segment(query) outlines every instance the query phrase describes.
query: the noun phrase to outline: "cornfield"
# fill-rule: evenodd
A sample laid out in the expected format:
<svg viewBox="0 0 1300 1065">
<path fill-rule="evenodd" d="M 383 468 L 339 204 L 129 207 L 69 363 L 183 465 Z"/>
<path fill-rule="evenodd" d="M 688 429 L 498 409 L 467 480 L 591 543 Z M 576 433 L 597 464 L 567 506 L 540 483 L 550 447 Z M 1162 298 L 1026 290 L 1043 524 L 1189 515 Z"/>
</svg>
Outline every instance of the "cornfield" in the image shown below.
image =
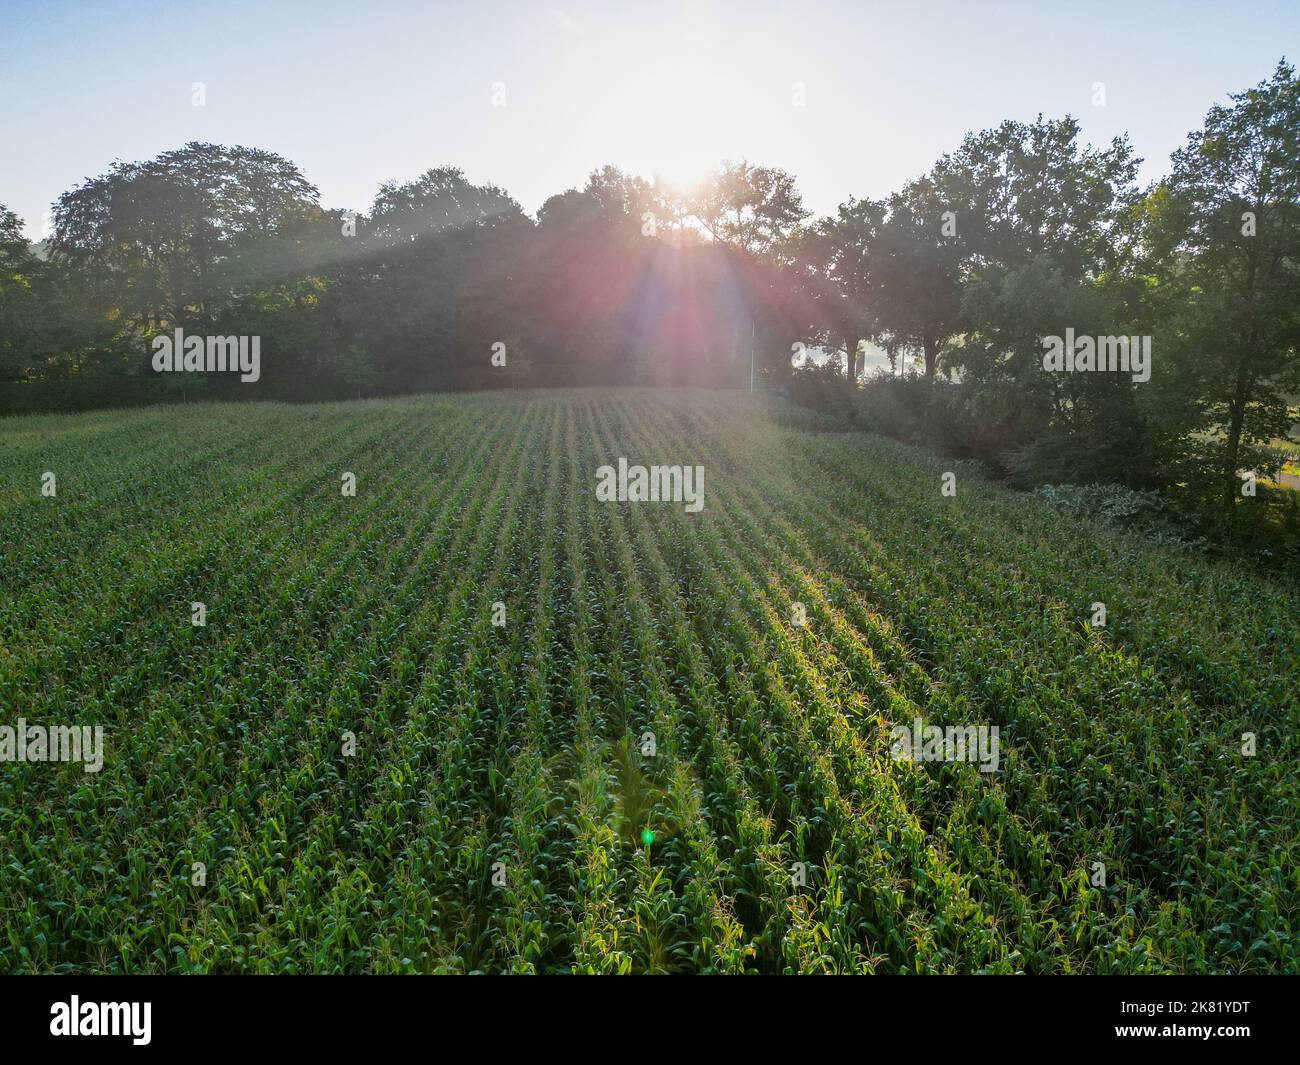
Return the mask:
<svg viewBox="0 0 1300 1065">
<path fill-rule="evenodd" d="M 1300 824 L 1300 593 L 1181 549 L 1074 522 L 968 468 L 870 435 L 832 432 L 770 401 L 710 392 L 591 390 L 398 399 L 341 405 L 206 405 L 6 419 L 0 431 L 0 723 L 103 725 L 103 770 L 34 760 L 0 765 L 0 972 L 678 972 L 1039 973 L 1272 972 L 1299 970 Z M 704 507 L 598 500 L 596 468 L 619 461 L 704 466 Z M 896 758 L 891 729 L 923 724 L 997 726 L 1001 764 Z"/>
</svg>

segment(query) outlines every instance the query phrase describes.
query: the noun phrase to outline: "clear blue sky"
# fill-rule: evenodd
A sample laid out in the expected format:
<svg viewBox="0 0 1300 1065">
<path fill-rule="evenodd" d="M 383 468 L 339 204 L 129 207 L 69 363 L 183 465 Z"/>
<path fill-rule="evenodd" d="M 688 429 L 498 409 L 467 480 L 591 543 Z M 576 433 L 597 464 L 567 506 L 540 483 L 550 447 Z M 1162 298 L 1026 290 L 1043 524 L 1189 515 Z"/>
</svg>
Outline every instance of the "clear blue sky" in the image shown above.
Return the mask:
<svg viewBox="0 0 1300 1065">
<path fill-rule="evenodd" d="M 744 157 L 794 171 L 809 207 L 823 214 L 851 195 L 880 197 L 923 171 L 967 132 L 1010 118 L 1075 114 L 1093 144 L 1128 130 L 1149 179 L 1163 172 L 1169 155 L 1212 103 L 1264 79 L 1282 55 L 1300 56 L 1300 3 L 1016 3 L 718 2 L 545 2 L 350 3 L 28 2 L 0 2 L 0 200 L 23 217 L 33 238 L 54 197 L 117 160 L 144 159 L 193 139 L 266 147 L 295 161 L 320 189 L 325 206 L 365 209 L 383 179 L 410 179 L 430 166 L 448 163 L 506 188 L 529 212 L 606 161 L 648 176 L 656 170 L 687 174 L 723 159 Z M 206 84 L 206 107 L 191 106 L 192 83 Z M 1093 82 L 1105 82 L 1106 106 L 1092 105 Z M 506 107 L 493 107 L 493 83 L 504 83 Z M 805 85 L 806 106 L 794 107 L 795 82 Z"/>
</svg>

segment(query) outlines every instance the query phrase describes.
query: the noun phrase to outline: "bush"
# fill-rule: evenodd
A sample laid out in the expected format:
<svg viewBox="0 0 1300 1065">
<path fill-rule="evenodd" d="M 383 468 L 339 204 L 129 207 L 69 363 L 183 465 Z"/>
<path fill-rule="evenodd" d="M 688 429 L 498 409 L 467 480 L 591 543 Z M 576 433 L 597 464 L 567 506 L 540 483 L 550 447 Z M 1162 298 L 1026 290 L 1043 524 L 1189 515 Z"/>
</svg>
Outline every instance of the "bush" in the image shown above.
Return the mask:
<svg viewBox="0 0 1300 1065">
<path fill-rule="evenodd" d="M 854 421 L 856 389 L 850 386 L 833 361 L 829 361 L 820 366 L 805 366 L 794 371 L 790 377 L 786 394 L 791 401 L 804 407 L 850 421 Z"/>
<path fill-rule="evenodd" d="M 881 373 L 869 379 L 855 394 L 856 419 L 864 428 L 898 439 L 936 449 L 955 458 L 984 460 L 1001 471 L 1000 455 L 1015 443 L 1006 429 L 993 420 L 972 415 L 968 409 L 965 386 L 941 379 L 930 381 L 915 375 L 899 377 Z"/>
</svg>

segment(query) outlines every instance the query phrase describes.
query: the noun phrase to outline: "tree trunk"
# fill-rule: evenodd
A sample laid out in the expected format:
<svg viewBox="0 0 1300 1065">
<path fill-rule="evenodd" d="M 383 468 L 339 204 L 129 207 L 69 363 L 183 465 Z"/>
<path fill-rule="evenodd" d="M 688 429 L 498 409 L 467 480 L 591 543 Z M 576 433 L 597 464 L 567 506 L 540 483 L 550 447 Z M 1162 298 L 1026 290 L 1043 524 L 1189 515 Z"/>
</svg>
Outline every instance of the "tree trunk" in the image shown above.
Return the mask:
<svg viewBox="0 0 1300 1065">
<path fill-rule="evenodd" d="M 1255 354 L 1257 331 L 1252 322 L 1249 332 L 1247 352 L 1239 361 L 1229 410 L 1230 420 L 1226 446 L 1224 475 L 1225 481 L 1225 507 L 1229 515 L 1233 514 L 1239 485 L 1238 468 L 1241 437 L 1247 400 L 1254 383 L 1248 367 Z M 1257 245 L 1252 241 L 1247 267 L 1245 298 L 1253 320 L 1255 278 L 1256 274 L 1255 249 Z"/>
<path fill-rule="evenodd" d="M 1249 378 L 1246 361 L 1242 360 L 1239 364 L 1235 382 L 1233 395 L 1230 402 L 1230 422 L 1227 437 L 1224 466 L 1225 490 L 1225 507 L 1230 514 L 1234 507 L 1239 483 L 1238 468 L 1242 430 L 1247 397 L 1249 390 Z"/>
<path fill-rule="evenodd" d="M 924 369 L 925 382 L 929 383 L 933 380 L 937 367 L 937 358 L 939 347 L 938 342 L 927 337 L 923 339 Z"/>
<path fill-rule="evenodd" d="M 844 340 L 846 355 L 846 381 L 850 388 L 855 387 L 857 378 L 857 340 L 846 336 Z"/>
</svg>

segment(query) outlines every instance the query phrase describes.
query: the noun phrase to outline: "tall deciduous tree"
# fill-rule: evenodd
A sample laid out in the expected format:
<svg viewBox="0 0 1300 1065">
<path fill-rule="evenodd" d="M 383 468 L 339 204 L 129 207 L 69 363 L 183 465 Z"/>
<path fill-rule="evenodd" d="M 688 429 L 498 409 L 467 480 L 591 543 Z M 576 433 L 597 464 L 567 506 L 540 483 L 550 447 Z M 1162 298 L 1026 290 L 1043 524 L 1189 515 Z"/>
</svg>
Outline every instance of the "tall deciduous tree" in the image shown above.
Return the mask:
<svg viewBox="0 0 1300 1065">
<path fill-rule="evenodd" d="M 857 382 L 859 342 L 877 331 L 878 306 L 875 276 L 869 265 L 876 249 L 885 212 L 883 204 L 874 201 L 852 199 L 838 208 L 836 215 L 819 220 L 803 230 L 791 244 L 801 269 L 801 289 L 803 294 L 804 322 L 800 333 L 833 351 L 842 350 L 845 358 L 846 379 L 851 387 Z"/>
<path fill-rule="evenodd" d="M 85 268 L 103 302 L 128 323 L 149 331 L 212 316 L 232 297 L 230 272 L 218 267 L 240 256 L 246 245 L 289 234 L 312 218 L 319 218 L 318 191 L 290 161 L 267 151 L 194 142 L 146 162 L 116 164 L 107 172 L 62 195 L 53 209 L 55 228 L 52 252 L 77 267 Z"/>
<path fill-rule="evenodd" d="M 925 380 L 932 381 L 940 365 L 940 356 L 948 342 L 960 332 L 963 266 L 959 216 L 933 179 L 923 176 L 889 198 L 887 214 L 879 226 L 866 262 L 880 343 L 892 357 L 916 353 L 923 359 Z"/>
<path fill-rule="evenodd" d="M 714 239 L 750 254 L 770 254 L 775 252 L 793 236 L 800 225 L 811 213 L 805 209 L 794 176 L 779 168 L 754 165 L 743 160 L 724 164 L 696 189 L 686 194 L 687 211 Z"/>
<path fill-rule="evenodd" d="M 1195 408 L 1209 440 L 1209 463 L 1221 485 L 1221 499 L 1230 508 L 1238 497 L 1242 466 L 1266 460 L 1262 447 L 1274 437 L 1284 435 L 1291 421 L 1287 398 L 1300 387 L 1300 81 L 1293 66 L 1282 61 L 1270 79 L 1249 90 L 1231 95 L 1231 106 L 1213 106 L 1202 125 L 1174 155 L 1172 173 L 1158 193 L 1151 238 L 1165 255 L 1168 282 L 1178 293 L 1169 327 L 1179 337 L 1180 372 L 1196 383 Z"/>
<path fill-rule="evenodd" d="M 463 384 L 475 369 L 487 369 L 493 342 L 507 343 L 513 325 L 509 315 L 519 283 L 511 268 L 520 259 L 513 244 L 517 232 L 532 229 L 517 203 L 497 186 L 473 184 L 457 167 L 436 167 L 405 184 L 390 182 L 381 186 L 368 215 L 358 221 L 358 249 L 338 275 L 338 287 L 328 301 L 344 342 L 376 353 L 378 375 L 387 388 L 401 390 Z"/>
<path fill-rule="evenodd" d="M 0 379 L 17 380 L 38 360 L 45 319 L 51 308 L 49 288 L 43 265 L 33 253 L 23 234 L 21 220 L 12 212 L 0 204 Z"/>
</svg>

